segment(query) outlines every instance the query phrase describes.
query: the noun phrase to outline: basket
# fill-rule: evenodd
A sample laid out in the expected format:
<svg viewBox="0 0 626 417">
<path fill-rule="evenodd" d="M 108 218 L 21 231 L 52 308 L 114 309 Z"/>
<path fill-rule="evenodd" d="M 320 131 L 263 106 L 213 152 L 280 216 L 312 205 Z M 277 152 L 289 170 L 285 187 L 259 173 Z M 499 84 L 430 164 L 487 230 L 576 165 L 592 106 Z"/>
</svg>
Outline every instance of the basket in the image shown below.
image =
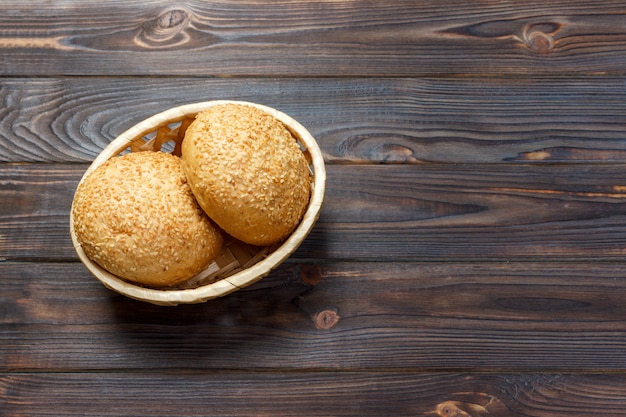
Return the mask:
<svg viewBox="0 0 626 417">
<path fill-rule="evenodd" d="M 229 294 L 256 282 L 263 278 L 293 253 L 309 233 L 318 218 L 324 196 L 326 175 L 323 157 L 317 143 L 311 134 L 299 123 L 288 115 L 267 106 L 243 101 L 217 100 L 179 106 L 155 115 L 141 122 L 124 132 L 107 146 L 97 157 L 85 172 L 83 179 L 90 173 L 108 159 L 128 152 L 145 151 L 156 151 L 169 152 L 180 157 L 180 148 L 186 130 L 199 112 L 213 106 L 227 103 L 244 104 L 256 107 L 270 114 L 287 126 L 297 140 L 305 156 L 310 162 L 310 168 L 313 173 L 311 195 L 308 207 L 301 221 L 291 235 L 281 242 L 271 247 L 259 247 L 245 243 L 225 234 L 222 250 L 216 259 L 203 271 L 186 282 L 176 287 L 164 289 L 154 289 L 141 286 L 124 280 L 107 271 L 87 257 L 77 240 L 73 225 L 73 219 L 70 211 L 70 233 L 73 245 L 81 261 L 92 274 L 108 288 L 131 298 L 159 305 L 170 305 L 200 303 Z"/>
</svg>

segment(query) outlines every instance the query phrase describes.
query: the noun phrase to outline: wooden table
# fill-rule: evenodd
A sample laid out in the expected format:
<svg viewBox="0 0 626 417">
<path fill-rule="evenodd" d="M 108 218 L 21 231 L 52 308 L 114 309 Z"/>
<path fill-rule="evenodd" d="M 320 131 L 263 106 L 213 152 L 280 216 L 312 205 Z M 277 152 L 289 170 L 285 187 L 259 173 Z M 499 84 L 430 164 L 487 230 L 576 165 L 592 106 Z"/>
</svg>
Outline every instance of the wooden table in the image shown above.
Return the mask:
<svg viewBox="0 0 626 417">
<path fill-rule="evenodd" d="M 30 3 L 5 0 L 0 5 L 0 415 L 218 416 L 626 416 L 626 2 L 622 1 L 439 1 L 149 1 L 75 1 Z M 215 99 L 247 100 L 278 108 L 302 122 L 319 141 L 327 166 L 327 194 L 318 224 L 296 253 L 267 278 L 232 295 L 202 304 L 162 307 L 129 299 L 104 288 L 78 260 L 69 238 L 69 209 L 76 185 L 91 160 L 121 132 L 151 115 L 176 105 Z"/>
</svg>

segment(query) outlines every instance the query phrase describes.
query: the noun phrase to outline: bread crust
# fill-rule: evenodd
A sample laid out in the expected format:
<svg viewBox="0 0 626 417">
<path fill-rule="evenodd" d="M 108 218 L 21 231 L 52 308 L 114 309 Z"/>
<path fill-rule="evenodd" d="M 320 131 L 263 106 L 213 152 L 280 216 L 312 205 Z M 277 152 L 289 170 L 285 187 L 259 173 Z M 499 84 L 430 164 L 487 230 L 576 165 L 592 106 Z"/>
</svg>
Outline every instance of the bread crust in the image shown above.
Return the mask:
<svg viewBox="0 0 626 417">
<path fill-rule="evenodd" d="M 253 106 L 229 103 L 215 106 L 199 113 L 186 131 L 182 146 L 183 166 L 193 192 L 204 211 L 226 232 L 238 239 L 254 245 L 264 246 L 276 243 L 287 237 L 300 222 L 309 203 L 312 176 L 308 162 L 296 140 L 288 128 L 273 116 Z"/>
<path fill-rule="evenodd" d="M 111 273 L 134 283 L 154 288 L 169 287 L 182 283 L 206 268 L 218 254 L 224 241 L 219 230 L 198 205 L 188 185 L 180 158 L 167 153 L 147 151 L 131 153 L 109 159 L 85 178 L 77 189 L 72 210 L 73 224 L 77 239 L 87 256 Z"/>
</svg>

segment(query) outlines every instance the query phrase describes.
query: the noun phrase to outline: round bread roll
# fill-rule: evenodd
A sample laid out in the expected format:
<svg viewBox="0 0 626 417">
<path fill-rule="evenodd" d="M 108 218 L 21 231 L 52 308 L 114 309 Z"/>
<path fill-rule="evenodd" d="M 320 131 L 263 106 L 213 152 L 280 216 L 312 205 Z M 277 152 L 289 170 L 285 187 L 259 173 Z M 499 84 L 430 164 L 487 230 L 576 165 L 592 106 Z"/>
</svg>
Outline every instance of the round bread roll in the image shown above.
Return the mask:
<svg viewBox="0 0 626 417">
<path fill-rule="evenodd" d="M 130 153 L 110 159 L 97 168 L 83 180 L 77 189 L 72 209 L 75 234 L 86 255 L 106 270 L 124 279 L 144 286 L 156 288 L 177 285 L 189 279 L 206 268 L 219 253 L 223 240 L 221 233 L 198 205 L 187 183 L 180 158 L 167 153 L 146 151 Z"/>
<path fill-rule="evenodd" d="M 279 242 L 291 233 L 301 220 L 309 202 L 312 175 L 305 157 L 295 138 L 287 127 L 273 116 L 253 106 L 243 104 L 229 103 L 214 106 L 199 113 L 186 131 L 181 150 L 183 164 L 190 186 L 200 205 L 212 220 L 216 222 L 225 232 L 242 241 L 253 245 L 264 246 Z"/>
</svg>

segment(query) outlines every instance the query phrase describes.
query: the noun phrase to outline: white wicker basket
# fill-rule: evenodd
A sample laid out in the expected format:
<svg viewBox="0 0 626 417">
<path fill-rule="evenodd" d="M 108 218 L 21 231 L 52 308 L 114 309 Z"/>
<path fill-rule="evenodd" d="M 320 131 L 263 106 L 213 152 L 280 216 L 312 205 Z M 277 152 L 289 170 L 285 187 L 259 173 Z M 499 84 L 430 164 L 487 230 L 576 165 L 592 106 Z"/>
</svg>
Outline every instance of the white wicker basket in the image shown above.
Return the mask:
<svg viewBox="0 0 626 417">
<path fill-rule="evenodd" d="M 212 106 L 228 103 L 247 104 L 258 108 L 272 115 L 286 125 L 298 141 L 310 164 L 313 175 L 311 196 L 308 208 L 298 226 L 287 239 L 272 247 L 255 247 L 226 235 L 223 248 L 217 259 L 204 271 L 178 287 L 165 289 L 151 289 L 128 282 L 110 273 L 88 258 L 77 241 L 73 226 L 73 219 L 70 212 L 70 232 L 73 244 L 80 259 L 90 272 L 107 287 L 128 297 L 160 305 L 174 305 L 186 303 L 199 303 L 231 293 L 260 280 L 292 254 L 307 236 L 318 218 L 324 196 L 326 176 L 323 156 L 313 136 L 299 123 L 288 115 L 269 107 L 254 103 L 224 100 L 217 100 L 184 105 L 170 109 L 146 119 L 124 132 L 107 146 L 93 162 L 84 174 L 83 178 L 108 159 L 126 152 L 143 151 L 162 151 L 180 155 L 180 146 L 186 129 L 194 119 L 197 113 Z"/>
</svg>

